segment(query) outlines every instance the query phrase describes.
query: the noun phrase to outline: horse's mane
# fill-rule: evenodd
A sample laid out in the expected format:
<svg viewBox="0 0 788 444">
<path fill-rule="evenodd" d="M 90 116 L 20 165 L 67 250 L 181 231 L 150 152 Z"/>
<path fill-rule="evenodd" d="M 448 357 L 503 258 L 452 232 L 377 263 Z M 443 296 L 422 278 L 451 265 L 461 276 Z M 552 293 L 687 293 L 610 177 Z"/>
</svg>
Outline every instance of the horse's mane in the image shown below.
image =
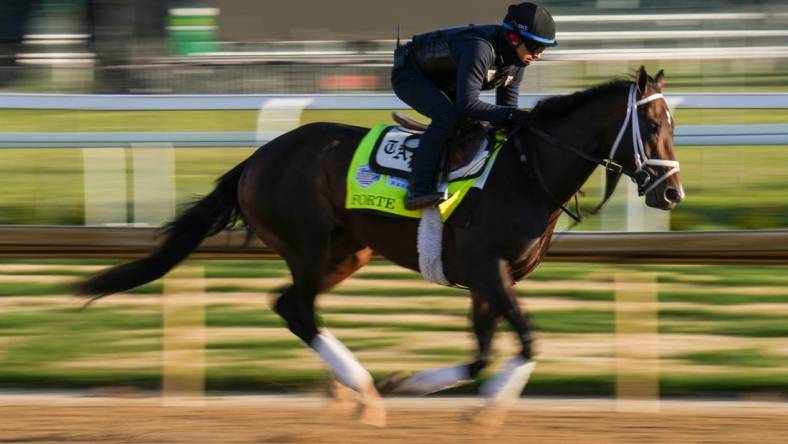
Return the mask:
<svg viewBox="0 0 788 444">
<path fill-rule="evenodd" d="M 531 115 L 534 120 L 542 122 L 551 120 L 557 117 L 563 117 L 573 110 L 589 101 L 612 92 L 616 92 L 627 88 L 632 84 L 632 80 L 624 80 L 618 79 L 580 91 L 567 95 L 553 97 L 540 101 L 534 108 Z"/>
</svg>

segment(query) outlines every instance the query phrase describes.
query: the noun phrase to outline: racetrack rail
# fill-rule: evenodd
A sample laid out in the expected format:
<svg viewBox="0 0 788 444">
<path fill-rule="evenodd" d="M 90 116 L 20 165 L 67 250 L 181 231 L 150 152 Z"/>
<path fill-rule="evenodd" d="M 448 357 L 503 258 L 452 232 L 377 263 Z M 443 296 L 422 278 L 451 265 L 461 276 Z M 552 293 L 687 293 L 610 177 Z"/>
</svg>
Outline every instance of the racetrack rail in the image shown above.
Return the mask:
<svg viewBox="0 0 788 444">
<path fill-rule="evenodd" d="M 630 233 L 608 232 L 568 232 L 555 234 L 546 260 L 616 263 L 788 264 L 788 230 L 748 230 L 744 231 L 728 231 L 644 232 Z M 0 258 L 134 258 L 146 255 L 157 245 L 156 228 L 121 227 L 45 226 L 8 225 L 0 227 Z M 276 253 L 256 239 L 246 243 L 244 230 L 237 229 L 223 232 L 204 241 L 192 257 L 196 259 L 212 259 L 279 258 Z"/>
</svg>

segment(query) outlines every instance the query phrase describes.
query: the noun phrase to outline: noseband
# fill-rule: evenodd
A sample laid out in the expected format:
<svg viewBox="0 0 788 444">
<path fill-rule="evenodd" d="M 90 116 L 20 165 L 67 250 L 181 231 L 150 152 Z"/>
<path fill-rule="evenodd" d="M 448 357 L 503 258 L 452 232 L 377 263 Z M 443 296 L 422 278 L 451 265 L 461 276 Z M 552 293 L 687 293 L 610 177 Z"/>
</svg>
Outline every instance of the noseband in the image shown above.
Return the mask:
<svg viewBox="0 0 788 444">
<path fill-rule="evenodd" d="M 550 144 L 571 152 L 588 161 L 599 165 L 610 171 L 628 176 L 638 186 L 638 195 L 643 196 L 669 177 L 679 172 L 679 162 L 674 160 L 650 159 L 646 154 L 644 145 L 640 131 L 639 118 L 637 110 L 639 106 L 660 99 L 665 100 L 664 94 L 660 93 L 654 94 L 637 101 L 637 91 L 634 81 L 628 92 L 626 116 L 606 158 L 598 158 L 561 141 L 536 127 L 518 128 L 515 133 L 522 129 L 533 133 Z M 632 134 L 632 148 L 636 168 L 633 170 L 626 168 L 613 160 L 629 124 Z M 558 204 L 562 210 L 577 222 L 581 221 L 582 217 L 574 214 L 549 191 L 541 171 L 537 164 L 534 170 L 537 179 L 548 196 Z M 527 156 L 519 138 L 515 137 L 514 142 L 520 154 L 521 163 L 526 164 Z M 648 166 L 668 168 L 665 172 L 658 176 L 654 176 Z M 669 122 L 671 117 L 667 110 Z M 532 150 L 535 155 L 537 150 Z"/>
</svg>

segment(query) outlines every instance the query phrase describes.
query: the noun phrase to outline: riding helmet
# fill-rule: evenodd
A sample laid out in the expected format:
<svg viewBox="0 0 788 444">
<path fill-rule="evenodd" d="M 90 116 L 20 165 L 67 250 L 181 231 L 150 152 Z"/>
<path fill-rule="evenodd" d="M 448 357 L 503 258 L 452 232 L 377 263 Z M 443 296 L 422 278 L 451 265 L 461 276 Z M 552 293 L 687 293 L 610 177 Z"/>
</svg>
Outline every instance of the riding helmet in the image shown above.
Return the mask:
<svg viewBox="0 0 788 444">
<path fill-rule="evenodd" d="M 510 5 L 501 27 L 510 32 L 516 33 L 523 41 L 530 50 L 540 47 L 549 47 L 556 46 L 557 42 L 555 38 L 555 23 L 549 12 L 543 6 L 528 2 L 524 2 L 519 4 Z"/>
</svg>

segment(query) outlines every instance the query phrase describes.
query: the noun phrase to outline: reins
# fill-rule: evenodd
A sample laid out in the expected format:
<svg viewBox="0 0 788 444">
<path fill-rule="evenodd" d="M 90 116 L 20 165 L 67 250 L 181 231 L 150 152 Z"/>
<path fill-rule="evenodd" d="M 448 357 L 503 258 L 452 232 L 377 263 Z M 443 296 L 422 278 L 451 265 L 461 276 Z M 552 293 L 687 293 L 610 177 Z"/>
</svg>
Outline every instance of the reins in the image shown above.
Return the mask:
<svg viewBox="0 0 788 444">
<path fill-rule="evenodd" d="M 540 168 L 534 167 L 532 169 L 537 180 L 545 193 L 562 211 L 573 219 L 576 223 L 580 223 L 584 219 L 577 206 L 576 207 L 577 214 L 574 213 L 552 193 L 547 185 Z M 527 156 L 523 148 L 519 138 L 515 138 L 514 143 L 520 155 L 520 160 L 523 168 L 527 168 L 528 163 Z M 536 150 L 533 151 L 534 157 L 534 164 L 539 164 Z"/>
</svg>

